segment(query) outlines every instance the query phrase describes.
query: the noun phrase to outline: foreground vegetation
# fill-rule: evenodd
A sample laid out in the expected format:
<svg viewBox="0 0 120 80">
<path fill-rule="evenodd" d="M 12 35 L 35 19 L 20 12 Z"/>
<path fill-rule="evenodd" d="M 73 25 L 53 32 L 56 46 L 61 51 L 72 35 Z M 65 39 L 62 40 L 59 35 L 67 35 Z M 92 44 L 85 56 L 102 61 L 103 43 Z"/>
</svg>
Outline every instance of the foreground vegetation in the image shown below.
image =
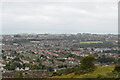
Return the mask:
<svg viewBox="0 0 120 80">
<path fill-rule="evenodd" d="M 100 66 L 96 68 L 95 71 L 88 73 L 84 74 L 80 74 L 80 75 L 73 73 L 75 72 L 68 74 L 63 74 L 60 76 L 54 76 L 51 78 L 107 78 L 108 77 L 109 78 L 111 76 L 107 75 L 111 73 L 112 75 L 112 71 L 113 71 L 115 66 Z"/>
<path fill-rule="evenodd" d="M 120 65 L 110 66 L 95 66 L 93 62 L 95 61 L 95 58 L 91 56 L 86 56 L 88 57 L 84 57 L 81 61 L 81 63 L 79 67 L 76 67 L 63 70 L 59 71 L 55 73 L 54 73 L 52 78 L 120 78 Z"/>
</svg>

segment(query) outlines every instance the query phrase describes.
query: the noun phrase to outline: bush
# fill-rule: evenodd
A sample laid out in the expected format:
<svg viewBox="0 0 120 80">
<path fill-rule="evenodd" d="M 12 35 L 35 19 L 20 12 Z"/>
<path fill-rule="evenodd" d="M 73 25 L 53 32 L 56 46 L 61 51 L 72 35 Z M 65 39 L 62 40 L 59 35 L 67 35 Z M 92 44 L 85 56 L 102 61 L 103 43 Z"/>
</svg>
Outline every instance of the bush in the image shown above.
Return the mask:
<svg viewBox="0 0 120 80">
<path fill-rule="evenodd" d="M 116 65 L 114 69 L 114 71 L 120 72 L 120 65 Z"/>
</svg>

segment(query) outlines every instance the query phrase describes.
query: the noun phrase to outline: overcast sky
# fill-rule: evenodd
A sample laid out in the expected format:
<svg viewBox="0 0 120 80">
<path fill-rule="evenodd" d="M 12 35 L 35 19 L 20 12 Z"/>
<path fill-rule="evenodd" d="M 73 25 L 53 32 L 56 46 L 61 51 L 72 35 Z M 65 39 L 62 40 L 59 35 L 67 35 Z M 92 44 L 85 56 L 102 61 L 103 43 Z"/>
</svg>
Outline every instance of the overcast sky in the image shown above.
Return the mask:
<svg viewBox="0 0 120 80">
<path fill-rule="evenodd" d="M 65 0 L 67 1 L 55 1 L 49 0 L 38 2 L 40 1 L 29 0 L 32 2 L 25 1 L 27 2 L 15 2 L 15 0 L 14 0 L 10 2 L 6 1 L 7 2 L 2 2 L 2 33 L 5 34 L 25 33 L 117 33 L 118 31 L 118 6 L 117 2 L 111 2 L 105 1 L 107 2 L 102 1 L 100 2 L 97 0 L 96 2 L 94 1 L 88 2 L 88 0 L 83 2 L 82 0 L 81 0 L 82 2 L 70 0 L 71 1 Z"/>
</svg>

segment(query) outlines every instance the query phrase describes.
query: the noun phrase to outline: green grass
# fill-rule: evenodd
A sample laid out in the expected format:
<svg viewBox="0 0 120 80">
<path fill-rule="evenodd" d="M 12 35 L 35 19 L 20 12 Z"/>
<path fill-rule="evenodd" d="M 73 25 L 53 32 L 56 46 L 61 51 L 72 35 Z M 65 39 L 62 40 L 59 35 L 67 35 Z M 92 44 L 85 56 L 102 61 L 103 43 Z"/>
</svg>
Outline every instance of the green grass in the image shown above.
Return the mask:
<svg viewBox="0 0 120 80">
<path fill-rule="evenodd" d="M 105 76 L 106 78 L 107 74 L 108 73 L 109 73 L 113 71 L 114 67 L 115 66 L 105 66 L 103 67 L 99 66 L 99 68 L 98 66 L 94 72 L 81 75 L 76 75 L 73 73 L 66 75 L 58 76 L 54 76 L 51 78 L 97 78 L 99 76 Z"/>
</svg>

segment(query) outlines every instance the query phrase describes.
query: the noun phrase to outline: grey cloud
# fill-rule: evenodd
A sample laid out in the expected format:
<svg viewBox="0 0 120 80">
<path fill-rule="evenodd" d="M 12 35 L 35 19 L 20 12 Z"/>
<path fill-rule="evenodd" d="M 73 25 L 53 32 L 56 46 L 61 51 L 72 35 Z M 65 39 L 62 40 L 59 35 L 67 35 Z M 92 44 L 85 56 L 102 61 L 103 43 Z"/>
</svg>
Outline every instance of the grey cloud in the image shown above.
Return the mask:
<svg viewBox="0 0 120 80">
<path fill-rule="evenodd" d="M 24 32 L 33 33 L 44 33 L 48 32 L 55 33 L 73 33 L 82 32 L 101 33 L 117 33 L 117 29 L 118 27 L 117 22 L 118 18 L 117 14 L 118 14 L 117 8 L 117 4 L 113 2 L 105 2 L 101 3 L 97 2 L 58 2 L 37 2 L 39 3 L 33 2 L 28 2 L 30 3 L 24 2 L 5 2 L 2 4 L 3 12 L 3 32 L 6 33 L 20 33 Z"/>
</svg>

